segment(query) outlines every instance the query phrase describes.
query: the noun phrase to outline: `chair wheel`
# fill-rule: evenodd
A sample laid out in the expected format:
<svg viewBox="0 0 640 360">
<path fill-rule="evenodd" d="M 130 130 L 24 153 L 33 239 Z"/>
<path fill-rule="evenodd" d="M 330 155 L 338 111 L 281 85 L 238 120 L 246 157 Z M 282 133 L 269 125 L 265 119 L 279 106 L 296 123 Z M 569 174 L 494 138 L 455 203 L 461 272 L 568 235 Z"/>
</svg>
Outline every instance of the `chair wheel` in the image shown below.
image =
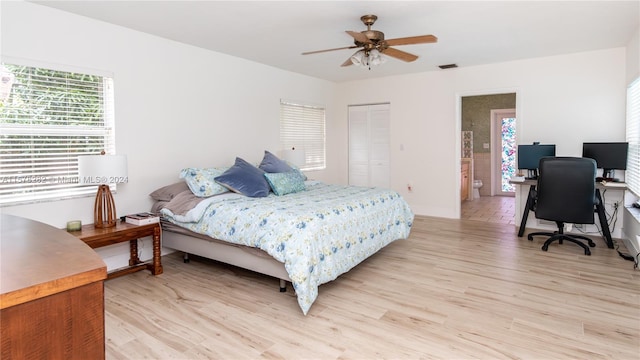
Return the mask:
<svg viewBox="0 0 640 360">
<path fill-rule="evenodd" d="M 585 249 L 585 255 L 590 256 L 591 254 L 590 250 L 588 249 L 589 248 Z"/>
<path fill-rule="evenodd" d="M 543 245 L 541 249 L 544 251 L 548 251 L 548 245 L 544 244 L 546 245 Z"/>
<path fill-rule="evenodd" d="M 596 245 L 593 241 L 589 241 L 588 243 L 590 247 L 595 247 Z"/>
<path fill-rule="evenodd" d="M 533 240 L 533 236 L 529 235 L 528 234 L 527 238 L 530 242 L 531 241 Z"/>
</svg>

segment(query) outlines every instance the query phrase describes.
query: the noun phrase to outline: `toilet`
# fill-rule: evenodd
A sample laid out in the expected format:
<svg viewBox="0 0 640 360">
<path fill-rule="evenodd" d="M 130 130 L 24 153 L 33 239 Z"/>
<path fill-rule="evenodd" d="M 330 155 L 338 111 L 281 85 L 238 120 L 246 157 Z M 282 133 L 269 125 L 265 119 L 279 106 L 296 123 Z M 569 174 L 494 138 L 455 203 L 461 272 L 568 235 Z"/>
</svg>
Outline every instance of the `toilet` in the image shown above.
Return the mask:
<svg viewBox="0 0 640 360">
<path fill-rule="evenodd" d="M 473 183 L 473 199 L 477 199 L 480 198 L 479 187 L 480 189 L 483 185 L 482 180 L 474 180 Z"/>
</svg>

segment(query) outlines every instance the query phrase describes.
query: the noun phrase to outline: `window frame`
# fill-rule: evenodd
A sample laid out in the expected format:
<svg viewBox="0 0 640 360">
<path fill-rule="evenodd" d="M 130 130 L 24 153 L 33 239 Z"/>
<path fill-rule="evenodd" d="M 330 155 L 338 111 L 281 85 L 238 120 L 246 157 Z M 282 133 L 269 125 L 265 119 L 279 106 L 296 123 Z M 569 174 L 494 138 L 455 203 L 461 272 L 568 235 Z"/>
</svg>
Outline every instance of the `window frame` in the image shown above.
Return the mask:
<svg viewBox="0 0 640 360">
<path fill-rule="evenodd" d="M 627 90 L 626 113 L 626 140 L 629 144 L 627 163 L 627 168 L 625 172 L 625 181 L 629 190 L 640 198 L 640 77 L 638 77 L 628 85 Z"/>
<path fill-rule="evenodd" d="M 30 75 L 17 76 L 6 101 L 6 113 L 0 107 L 0 145 L 3 149 L 0 159 L 0 207 L 59 200 L 78 197 L 95 196 L 97 185 L 83 185 L 78 180 L 77 156 L 84 155 L 115 154 L 114 84 L 112 74 L 84 68 L 57 65 L 3 57 L 0 62 L 0 66 L 21 67 Z M 55 107 L 51 104 L 44 106 L 35 102 L 36 94 L 57 95 L 66 100 L 68 105 Z M 95 110 L 92 114 L 84 107 L 66 98 L 81 92 L 84 100 L 95 96 L 93 104 Z M 35 93 L 35 78 L 52 88 L 56 86 L 61 89 L 57 94 L 51 89 Z M 22 89 L 21 98 L 17 98 L 16 82 Z M 30 104 L 21 107 L 13 101 L 22 101 Z M 22 155 L 14 150 L 23 146 Z M 116 191 L 116 184 L 110 184 L 111 190 Z M 39 77 L 43 73 L 52 75 Z M 35 109 L 42 112 L 36 114 Z"/>
</svg>

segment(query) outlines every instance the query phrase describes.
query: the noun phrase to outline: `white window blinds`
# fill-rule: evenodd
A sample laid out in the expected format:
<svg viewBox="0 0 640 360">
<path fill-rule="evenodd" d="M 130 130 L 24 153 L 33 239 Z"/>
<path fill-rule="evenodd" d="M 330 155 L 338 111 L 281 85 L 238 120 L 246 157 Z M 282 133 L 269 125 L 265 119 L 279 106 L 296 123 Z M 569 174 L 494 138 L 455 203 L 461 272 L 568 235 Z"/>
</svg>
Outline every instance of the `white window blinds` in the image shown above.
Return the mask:
<svg viewBox="0 0 640 360">
<path fill-rule="evenodd" d="M 627 167 L 625 174 L 625 181 L 630 189 L 635 195 L 640 196 L 640 78 L 638 78 L 630 84 L 627 91 L 627 103 L 626 126 L 626 139 L 629 144 Z"/>
<path fill-rule="evenodd" d="M 4 86 L 0 94 L 0 205 L 33 202 L 48 199 L 55 199 L 95 193 L 97 187 L 78 184 L 77 155 L 99 154 L 103 150 L 108 154 L 114 154 L 113 101 L 113 91 L 112 78 L 11 64 L 1 64 L 2 79 L 11 79 L 11 86 Z"/>
<path fill-rule="evenodd" d="M 289 149 L 294 148 L 304 150 L 305 154 L 305 165 L 299 167 L 303 170 L 318 170 L 326 168 L 325 127 L 325 107 L 308 105 L 281 100 L 280 113 L 280 135 L 281 145 L 283 149 Z"/>
</svg>

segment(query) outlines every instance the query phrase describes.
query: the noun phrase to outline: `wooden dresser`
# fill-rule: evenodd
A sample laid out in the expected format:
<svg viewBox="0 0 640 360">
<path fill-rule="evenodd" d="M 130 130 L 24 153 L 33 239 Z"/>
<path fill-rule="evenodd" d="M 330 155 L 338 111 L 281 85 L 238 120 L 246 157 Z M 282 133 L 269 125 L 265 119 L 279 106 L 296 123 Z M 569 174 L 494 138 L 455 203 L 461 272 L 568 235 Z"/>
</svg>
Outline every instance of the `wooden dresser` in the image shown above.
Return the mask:
<svg viewBox="0 0 640 360">
<path fill-rule="evenodd" d="M 9 215 L 0 215 L 0 325 L 0 359 L 105 359 L 104 318 L 104 280 L 107 276 L 106 265 L 98 255 L 82 241 L 64 231 L 36 221 Z"/>
</svg>

